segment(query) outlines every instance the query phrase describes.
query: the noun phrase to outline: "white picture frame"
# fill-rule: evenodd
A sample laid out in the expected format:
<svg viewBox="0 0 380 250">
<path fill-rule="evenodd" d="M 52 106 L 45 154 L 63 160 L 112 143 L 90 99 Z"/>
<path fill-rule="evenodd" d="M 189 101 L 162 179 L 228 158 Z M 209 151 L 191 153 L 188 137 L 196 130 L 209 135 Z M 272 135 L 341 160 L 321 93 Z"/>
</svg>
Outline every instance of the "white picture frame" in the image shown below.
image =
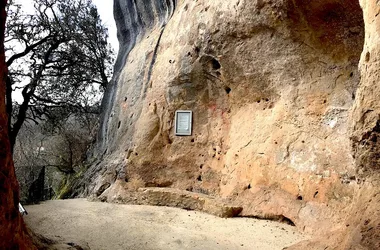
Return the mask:
<svg viewBox="0 0 380 250">
<path fill-rule="evenodd" d="M 192 134 L 192 111 L 188 110 L 177 110 L 175 113 L 175 135 L 180 136 L 191 136 Z"/>
</svg>

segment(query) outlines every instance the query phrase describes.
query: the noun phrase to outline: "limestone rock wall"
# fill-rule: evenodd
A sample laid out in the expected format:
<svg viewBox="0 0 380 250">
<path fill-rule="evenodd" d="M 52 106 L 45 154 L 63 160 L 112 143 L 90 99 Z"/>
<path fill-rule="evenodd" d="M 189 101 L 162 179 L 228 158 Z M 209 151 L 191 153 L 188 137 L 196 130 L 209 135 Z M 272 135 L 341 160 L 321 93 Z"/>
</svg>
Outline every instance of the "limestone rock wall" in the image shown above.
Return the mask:
<svg viewBox="0 0 380 250">
<path fill-rule="evenodd" d="M 357 91 L 357 97 L 354 105 L 352 123 L 353 137 L 352 139 L 354 156 L 359 169 L 359 173 L 365 176 L 380 172 L 380 145 L 378 139 L 380 135 L 380 103 L 379 99 L 380 85 L 378 82 L 380 75 L 378 71 L 380 65 L 379 61 L 380 55 L 380 48 L 379 44 L 380 40 L 380 19 L 377 17 L 380 12 L 380 8 L 376 1 L 361 1 L 364 13 L 364 20 L 366 24 L 366 31 L 364 47 L 359 66 L 361 74 L 361 84 Z"/>
<path fill-rule="evenodd" d="M 104 104 L 103 123 L 96 153 L 101 160 L 87 172 L 87 193 L 99 196 L 109 188 L 118 192 L 106 192 L 105 199 L 111 200 L 122 199 L 120 190 L 131 190 L 141 186 L 170 187 L 231 199 L 243 206 L 242 215 L 263 217 L 284 216 L 306 232 L 318 232 L 320 228 L 336 229 L 344 223 L 363 182 L 377 174 L 379 167 L 378 137 L 379 131 L 379 110 L 377 74 L 378 38 L 377 6 L 375 1 L 339 0 L 310 1 L 290 0 L 172 1 L 151 0 L 140 3 L 130 0 L 115 0 L 115 18 L 118 26 L 121 49 L 115 69 L 114 85 L 109 88 Z M 180 109 L 193 111 L 193 136 L 174 136 L 174 113 Z"/>
<path fill-rule="evenodd" d="M 379 97 L 380 89 L 380 76 L 379 72 L 380 48 L 380 6 L 379 1 L 369 0 L 360 1 L 363 12 L 365 27 L 365 40 L 359 66 L 361 77 L 360 85 L 357 91 L 357 97 L 353 108 L 351 121 L 351 137 L 353 149 L 352 149 L 358 177 L 363 179 L 363 183 L 355 193 L 350 217 L 351 229 L 350 233 L 346 238 L 346 243 L 354 245 L 359 243 L 370 249 L 376 249 L 380 248 L 380 210 L 378 209 L 380 202 L 380 101 Z"/>
<path fill-rule="evenodd" d="M 117 25 L 119 45 L 119 53 L 114 68 L 114 75 L 110 85 L 105 94 L 102 105 L 103 109 L 100 130 L 98 137 L 97 147 L 95 150 L 96 154 L 103 154 L 107 152 L 114 152 L 116 145 L 120 144 L 119 140 L 120 134 L 115 135 L 116 126 L 118 126 L 118 122 L 115 123 L 113 116 L 115 115 L 116 110 L 114 109 L 116 93 L 120 82 L 120 76 L 126 63 L 130 51 L 134 48 L 135 44 L 143 39 L 145 35 L 150 33 L 152 29 L 159 29 L 163 31 L 167 22 L 173 13 L 175 8 L 176 0 L 161 1 L 161 0 L 146 1 L 114 0 L 114 15 Z M 140 89 L 146 80 L 141 75 L 140 78 L 136 78 L 138 89 L 131 90 L 130 97 L 138 97 Z M 149 65 L 147 75 L 151 74 L 152 68 L 156 55 L 147 57 L 143 63 Z M 141 109 L 141 104 L 133 102 L 137 112 Z M 153 53 L 156 48 L 156 44 L 151 44 L 149 49 Z M 130 138 L 133 132 L 131 131 L 126 138 Z M 128 97 L 124 97 L 126 102 Z"/>
</svg>

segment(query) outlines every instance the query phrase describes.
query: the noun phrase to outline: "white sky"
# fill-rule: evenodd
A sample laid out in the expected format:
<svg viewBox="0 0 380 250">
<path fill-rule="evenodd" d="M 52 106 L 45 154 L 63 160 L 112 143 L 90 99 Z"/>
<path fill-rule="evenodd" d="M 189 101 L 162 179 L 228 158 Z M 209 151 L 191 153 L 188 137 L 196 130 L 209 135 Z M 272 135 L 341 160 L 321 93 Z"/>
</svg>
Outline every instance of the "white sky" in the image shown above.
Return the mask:
<svg viewBox="0 0 380 250">
<path fill-rule="evenodd" d="M 97 6 L 98 12 L 104 24 L 108 29 L 109 37 L 109 41 L 113 47 L 116 53 L 117 53 L 118 49 L 118 44 L 116 26 L 113 15 L 113 0 L 92 0 L 93 3 Z M 24 8 L 23 10 L 28 13 L 28 10 L 33 10 L 33 1 L 27 0 L 16 0 L 16 2 L 22 3 Z"/>
<path fill-rule="evenodd" d="M 95 5 L 97 6 L 98 12 L 103 22 L 108 29 L 109 35 L 109 41 L 115 50 L 116 54 L 118 49 L 118 44 L 116 26 L 113 15 L 113 0 L 92 0 Z"/>
<path fill-rule="evenodd" d="M 101 18 L 104 25 L 108 28 L 109 38 L 109 42 L 114 49 L 114 50 L 117 56 L 118 49 L 119 43 L 118 45 L 116 26 L 113 15 L 113 0 L 92 0 L 93 3 L 97 6 L 98 12 Z M 29 12 L 33 13 L 33 0 L 16 0 L 17 3 L 21 3 L 23 6 L 23 11 L 28 13 Z M 22 99 L 21 91 L 16 90 L 13 94 L 13 99 L 19 102 L 21 102 L 23 98 Z"/>
</svg>

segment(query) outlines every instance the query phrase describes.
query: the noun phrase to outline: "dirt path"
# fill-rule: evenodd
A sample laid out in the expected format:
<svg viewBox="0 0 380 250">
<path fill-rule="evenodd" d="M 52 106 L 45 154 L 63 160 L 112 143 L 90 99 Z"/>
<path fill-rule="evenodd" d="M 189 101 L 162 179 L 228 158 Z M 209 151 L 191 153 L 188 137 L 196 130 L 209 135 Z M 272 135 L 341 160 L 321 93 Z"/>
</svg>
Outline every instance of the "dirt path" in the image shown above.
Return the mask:
<svg viewBox="0 0 380 250">
<path fill-rule="evenodd" d="M 93 202 L 89 202 L 84 199 L 77 199 L 73 200 L 61 200 L 49 201 L 39 205 L 25 206 L 29 214 L 24 217 L 28 226 L 38 233 L 48 236 L 59 237 L 69 242 L 74 241 L 87 241 L 91 249 L 115 250 L 120 249 L 149 250 L 168 250 L 172 249 L 179 250 L 189 249 L 200 250 L 228 250 L 242 249 L 251 250 L 255 249 L 266 250 L 282 249 L 306 238 L 299 234 L 294 227 L 284 224 L 270 221 L 241 218 L 224 219 L 199 212 L 182 210 L 177 208 L 144 206 L 123 205 Z"/>
</svg>

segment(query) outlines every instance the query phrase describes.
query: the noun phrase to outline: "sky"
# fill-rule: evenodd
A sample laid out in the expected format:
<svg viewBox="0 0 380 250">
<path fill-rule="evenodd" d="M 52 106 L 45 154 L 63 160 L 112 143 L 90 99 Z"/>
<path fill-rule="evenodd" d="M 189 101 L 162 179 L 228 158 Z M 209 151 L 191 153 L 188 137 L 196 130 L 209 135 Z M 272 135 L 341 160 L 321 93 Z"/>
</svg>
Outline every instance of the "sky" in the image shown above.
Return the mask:
<svg viewBox="0 0 380 250">
<path fill-rule="evenodd" d="M 109 37 L 109 41 L 113 48 L 117 56 L 118 49 L 119 43 L 118 45 L 116 26 L 113 15 L 113 0 L 92 0 L 93 3 L 97 6 L 98 12 L 101 18 L 103 23 L 108 29 Z M 33 2 L 35 1 L 27 0 L 16 0 L 16 3 L 21 3 L 23 6 L 23 11 L 29 13 L 33 13 L 34 8 L 33 6 Z M 17 102 L 21 102 L 22 100 L 21 90 L 13 92 L 13 97 Z"/>
<path fill-rule="evenodd" d="M 116 26 L 113 15 L 113 0 L 92 0 L 93 3 L 97 6 L 98 12 L 104 24 L 108 29 L 109 35 L 109 41 L 113 47 L 116 53 L 117 53 L 118 48 L 118 44 Z M 24 11 L 28 12 L 28 10 L 33 10 L 33 1 L 27 0 L 16 0 L 16 2 L 21 3 L 22 3 L 24 7 Z"/>
<path fill-rule="evenodd" d="M 113 15 L 113 1 L 111 0 L 92 0 L 95 5 L 97 6 L 98 12 L 103 22 L 108 29 L 109 33 L 109 41 L 117 53 L 118 47 L 118 42 L 116 32 L 116 26 Z"/>
</svg>

